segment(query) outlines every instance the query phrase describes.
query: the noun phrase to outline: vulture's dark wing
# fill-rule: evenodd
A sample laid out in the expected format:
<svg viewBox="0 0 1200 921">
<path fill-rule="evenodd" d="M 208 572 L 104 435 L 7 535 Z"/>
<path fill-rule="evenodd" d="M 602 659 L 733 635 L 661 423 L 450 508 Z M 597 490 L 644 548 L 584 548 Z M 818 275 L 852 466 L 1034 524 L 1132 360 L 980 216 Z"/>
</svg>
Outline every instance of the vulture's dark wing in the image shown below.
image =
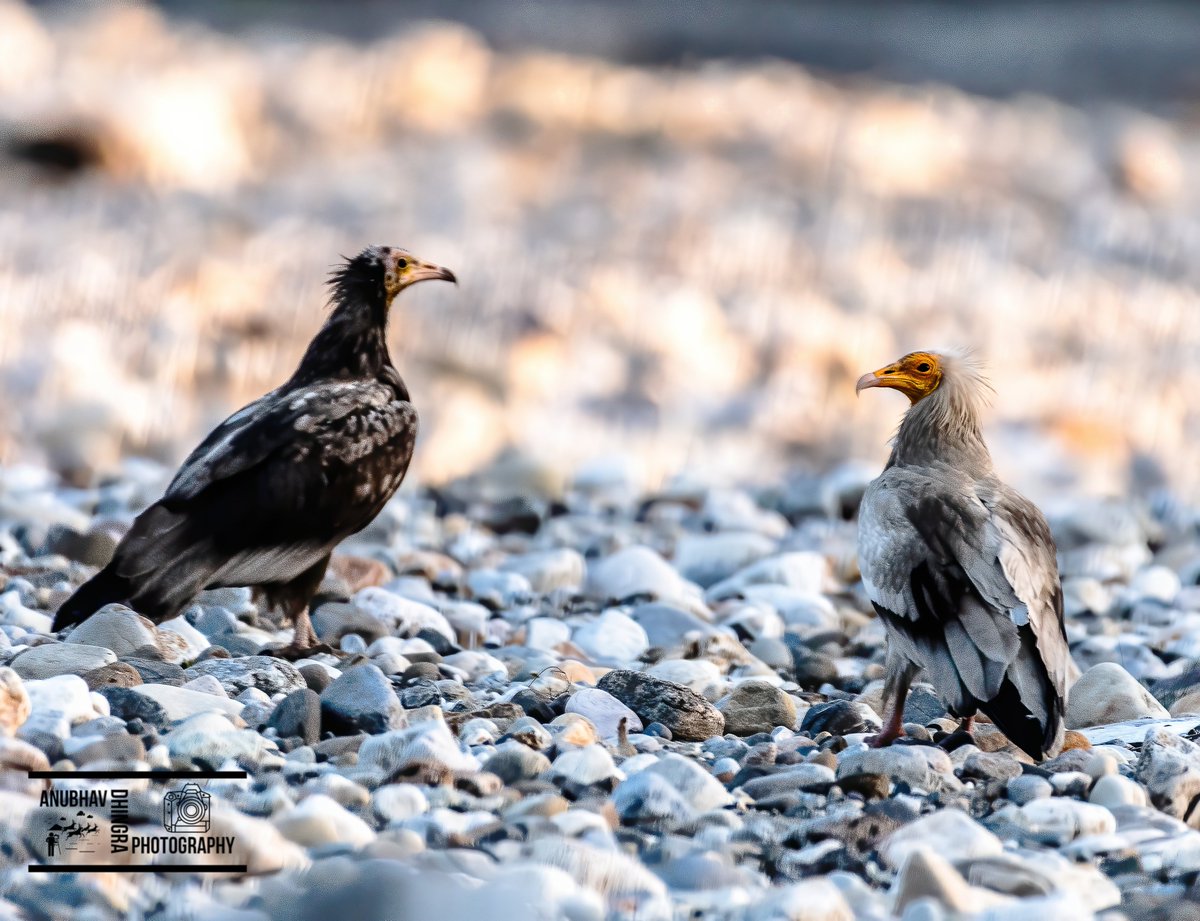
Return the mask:
<svg viewBox="0 0 1200 921">
<path fill-rule="evenodd" d="M 1052 540 L 1044 520 L 1034 506 L 992 478 L 979 482 L 947 471 L 892 467 L 873 483 L 864 498 L 859 526 L 859 561 L 868 593 L 904 657 L 923 667 L 953 710 L 966 715 L 982 708 L 1011 739 L 1026 750 L 1052 751 L 1061 732 L 1061 710 L 1070 660 L 1061 620 L 1062 601 Z"/>
<path fill-rule="evenodd" d="M 60 613 L 63 626 L 90 615 L 93 601 L 122 600 L 156 621 L 174 617 L 201 588 L 222 585 L 255 585 L 289 582 L 325 557 L 337 542 L 370 522 L 400 485 L 411 457 L 417 430 L 417 415 L 411 403 L 386 383 L 375 380 L 329 382 L 287 392 L 275 391 L 225 420 L 186 460 L 162 499 L 138 516 L 94 590 Z"/>
<path fill-rule="evenodd" d="M 361 456 L 379 445 L 378 432 L 416 424 L 416 412 L 407 400 L 399 400 L 391 388 L 377 381 L 336 381 L 290 391 L 273 391 L 224 420 L 183 462 L 161 500 L 168 508 L 193 499 L 215 482 L 250 469 L 281 449 L 311 441 L 320 454 Z"/>
</svg>

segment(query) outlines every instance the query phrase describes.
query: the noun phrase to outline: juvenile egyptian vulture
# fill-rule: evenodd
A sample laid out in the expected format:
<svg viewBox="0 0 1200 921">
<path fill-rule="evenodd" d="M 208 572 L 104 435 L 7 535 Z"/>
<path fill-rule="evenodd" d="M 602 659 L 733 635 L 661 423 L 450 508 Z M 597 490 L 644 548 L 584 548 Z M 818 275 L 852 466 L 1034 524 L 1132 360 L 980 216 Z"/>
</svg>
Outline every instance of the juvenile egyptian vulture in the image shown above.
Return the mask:
<svg viewBox="0 0 1200 921">
<path fill-rule="evenodd" d="M 998 479 L 980 428 L 980 412 L 989 388 L 971 359 L 957 354 L 915 352 L 858 380 L 856 390 L 891 387 L 912 401 L 893 442 L 893 450 L 883 473 L 868 486 L 859 516 L 858 553 L 864 586 L 887 631 L 884 728 L 870 743 L 880 747 L 900 737 L 906 694 L 915 675 L 923 669 L 947 708 L 970 733 L 974 715 L 981 710 L 1013 743 L 1037 760 L 1056 755 L 1062 747 L 1064 702 L 1071 662 L 1062 619 L 1062 597 L 1054 544 L 1047 522 L 1036 506 Z"/>
<path fill-rule="evenodd" d="M 73 594 L 56 612 L 55 631 L 83 621 L 108 602 L 124 602 L 156 623 L 178 616 L 203 588 L 250 586 L 260 591 L 268 607 L 280 608 L 294 623 L 294 642 L 272 654 L 301 659 L 319 647 L 307 610 L 338 542 L 369 525 L 400 486 L 413 453 L 419 418 L 389 353 L 385 332 L 392 304 L 399 291 L 425 280 L 456 280 L 450 270 L 421 261 L 401 247 L 372 246 L 344 262 L 330 277 L 333 311 L 311 342 L 290 380 L 227 418 L 187 457 L 162 498 L 141 513 L 120 543 L 111 562 Z"/>
</svg>

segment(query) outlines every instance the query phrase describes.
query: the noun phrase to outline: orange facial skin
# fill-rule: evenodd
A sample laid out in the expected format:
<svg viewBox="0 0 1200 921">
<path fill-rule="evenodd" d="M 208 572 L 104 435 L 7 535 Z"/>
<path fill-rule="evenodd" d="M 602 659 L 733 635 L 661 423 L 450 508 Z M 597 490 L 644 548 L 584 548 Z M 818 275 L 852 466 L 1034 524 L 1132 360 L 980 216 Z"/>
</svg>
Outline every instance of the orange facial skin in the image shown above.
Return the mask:
<svg viewBox="0 0 1200 921">
<path fill-rule="evenodd" d="M 915 404 L 936 390 L 942 380 L 943 373 L 939 357 L 935 354 L 927 352 L 912 352 L 894 363 L 862 376 L 856 384 L 856 394 L 867 388 L 889 388 L 898 390 L 909 398 L 911 403 Z"/>
</svg>

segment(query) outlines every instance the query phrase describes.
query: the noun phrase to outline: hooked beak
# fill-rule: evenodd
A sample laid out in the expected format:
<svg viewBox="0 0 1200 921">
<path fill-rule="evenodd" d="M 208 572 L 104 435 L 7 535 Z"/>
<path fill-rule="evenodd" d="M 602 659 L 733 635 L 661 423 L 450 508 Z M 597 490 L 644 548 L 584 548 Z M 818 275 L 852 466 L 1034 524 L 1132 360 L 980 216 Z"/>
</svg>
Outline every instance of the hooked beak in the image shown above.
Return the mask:
<svg viewBox="0 0 1200 921">
<path fill-rule="evenodd" d="M 855 389 L 856 397 L 862 390 L 870 388 L 885 386 L 885 382 L 881 375 L 880 371 L 866 373 L 858 379 Z"/>
<path fill-rule="evenodd" d="M 427 280 L 440 280 L 447 281 L 457 284 L 457 278 L 450 269 L 429 263 L 421 263 L 410 271 L 408 282 L 411 284 Z"/>
</svg>

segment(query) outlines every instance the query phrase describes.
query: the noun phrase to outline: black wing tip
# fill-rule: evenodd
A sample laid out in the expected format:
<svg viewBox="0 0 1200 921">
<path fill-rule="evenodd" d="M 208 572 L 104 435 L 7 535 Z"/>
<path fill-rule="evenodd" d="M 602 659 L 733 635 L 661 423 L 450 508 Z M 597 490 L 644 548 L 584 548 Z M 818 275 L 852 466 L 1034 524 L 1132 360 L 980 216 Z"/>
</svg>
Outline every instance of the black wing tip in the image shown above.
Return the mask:
<svg viewBox="0 0 1200 921">
<path fill-rule="evenodd" d="M 1006 676 L 996 697 L 979 707 L 1011 742 L 1037 762 L 1057 756 L 1062 749 L 1062 706 L 1051 706 L 1048 722 L 1044 725 L 1022 701 L 1019 691 L 1010 679 Z"/>
</svg>

